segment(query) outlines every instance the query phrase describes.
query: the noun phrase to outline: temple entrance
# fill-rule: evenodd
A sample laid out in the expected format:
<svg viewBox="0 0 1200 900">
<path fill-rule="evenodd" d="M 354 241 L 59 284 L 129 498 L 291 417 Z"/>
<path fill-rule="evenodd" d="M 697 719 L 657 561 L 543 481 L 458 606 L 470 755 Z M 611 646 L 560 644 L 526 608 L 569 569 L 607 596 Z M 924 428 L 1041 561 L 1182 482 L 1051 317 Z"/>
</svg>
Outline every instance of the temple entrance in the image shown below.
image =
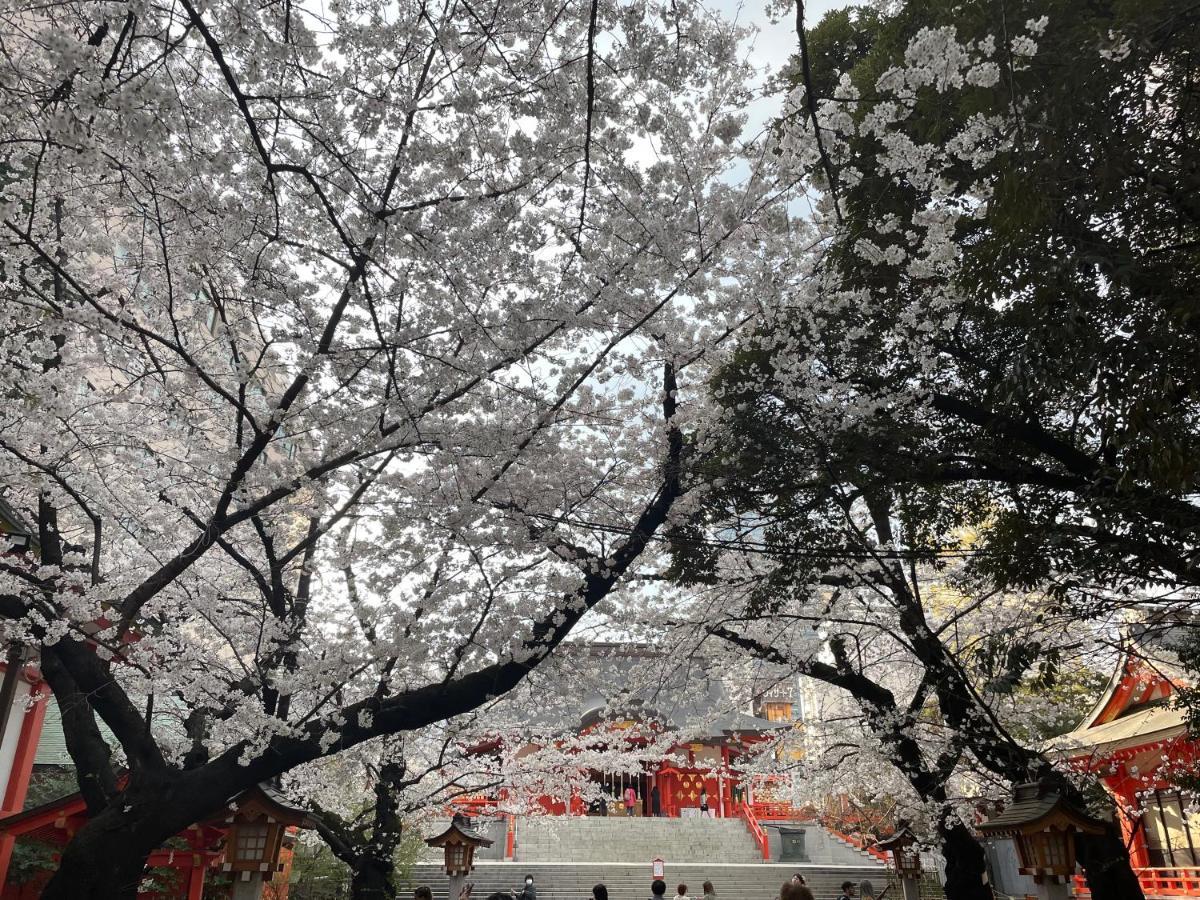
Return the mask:
<svg viewBox="0 0 1200 900">
<path fill-rule="evenodd" d="M 599 786 L 601 799 L 590 806 L 588 815 L 629 816 L 626 804 L 627 790 L 633 789 L 633 817 L 650 816 L 650 800 L 651 778 L 644 773 L 638 772 L 606 773 L 593 771 L 591 781 Z"/>
</svg>

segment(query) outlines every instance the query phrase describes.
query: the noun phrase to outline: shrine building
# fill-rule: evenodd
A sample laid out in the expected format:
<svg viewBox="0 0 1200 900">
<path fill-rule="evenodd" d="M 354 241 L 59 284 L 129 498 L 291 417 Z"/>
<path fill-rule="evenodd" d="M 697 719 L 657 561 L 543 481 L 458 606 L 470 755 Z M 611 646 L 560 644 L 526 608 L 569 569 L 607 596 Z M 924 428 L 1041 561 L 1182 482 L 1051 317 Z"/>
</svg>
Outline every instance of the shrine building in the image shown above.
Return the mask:
<svg viewBox="0 0 1200 900">
<path fill-rule="evenodd" d="M 1200 896 L 1200 817 L 1191 798 L 1180 791 L 1180 782 L 1195 781 L 1198 742 L 1189 738 L 1185 710 L 1174 705 L 1178 688 L 1191 686 L 1175 650 L 1195 627 L 1164 620 L 1131 628 L 1117 667 L 1103 695 L 1075 729 L 1050 741 L 1047 748 L 1078 770 L 1094 774 L 1116 801 L 1132 863 L 1148 896 Z"/>
</svg>

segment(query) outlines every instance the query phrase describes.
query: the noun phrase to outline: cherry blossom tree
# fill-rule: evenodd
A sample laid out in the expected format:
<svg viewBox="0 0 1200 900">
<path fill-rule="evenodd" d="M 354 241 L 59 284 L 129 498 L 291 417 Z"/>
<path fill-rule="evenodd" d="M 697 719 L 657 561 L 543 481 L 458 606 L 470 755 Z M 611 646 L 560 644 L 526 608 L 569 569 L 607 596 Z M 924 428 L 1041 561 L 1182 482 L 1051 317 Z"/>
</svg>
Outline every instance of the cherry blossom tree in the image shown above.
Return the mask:
<svg viewBox="0 0 1200 900">
<path fill-rule="evenodd" d="M 765 235 L 757 274 L 744 267 L 747 289 L 762 299 L 756 329 L 711 388 L 728 421 L 709 436 L 713 492 L 697 524 L 675 534 L 720 584 L 725 552 L 762 552 L 775 559 L 780 577 L 742 614 L 773 628 L 799 604 L 834 604 L 822 617 L 874 596 L 854 617 L 903 642 L 929 693 L 907 686 L 915 703 L 874 678 L 855 693 L 874 732 L 904 738 L 927 699 L 979 766 L 1001 780 L 1054 777 L 1076 801 L 1083 796 L 998 717 L 922 593 L 915 569 L 960 559 L 979 580 L 971 604 L 992 605 L 1005 590 L 1032 591 L 1043 610 L 1101 619 L 1125 608 L 1158 609 L 1140 589 L 1148 582 L 1172 588 L 1194 585 L 1195 485 L 1187 450 L 1196 440 L 1191 384 L 1195 357 L 1179 311 L 1194 295 L 1195 208 L 1185 199 L 1194 174 L 1189 141 L 1195 16 L 1168 4 L 1137 9 L 1102 3 L 1079 15 L 1075 5 L 1032 1 L 1009 7 L 899 3 L 837 13 L 812 34 L 795 5 L 799 52 L 790 71 L 776 158 L 785 173 L 804 175 L 786 227 Z M 1080 848 L 1096 896 L 1140 895 L 1115 829 Z M 829 640 L 830 661 L 805 653 L 798 662 L 845 682 L 864 674 L 847 647 Z M 732 633 L 746 651 L 790 650 L 758 634 Z M 915 766 L 892 748 L 910 781 L 940 767 Z M 964 525 L 979 533 L 969 548 L 955 531 Z M 1038 651 L 1012 659 L 1029 671 Z M 1185 591 L 1177 605 L 1194 612 L 1194 597 Z"/>
<path fill-rule="evenodd" d="M 329 7 L 182 2 L 3 4 L 0 62 L 3 409 L 0 474 L 10 504 L 35 524 L 39 553 L 4 557 L 0 593 L 5 639 L 35 649 L 58 702 L 90 819 L 66 847 L 46 898 L 132 898 L 149 851 L 252 785 L 366 742 L 463 715 L 510 690 L 554 650 L 581 618 L 625 584 L 685 490 L 686 393 L 708 376 L 709 352 L 747 317 L 725 274 L 746 251 L 754 224 L 773 201 L 758 167 L 734 181 L 747 73 L 737 57 L 739 34 L 693 3 L 350 2 Z M 99 736 L 99 720 L 119 739 L 115 755 Z"/>
</svg>

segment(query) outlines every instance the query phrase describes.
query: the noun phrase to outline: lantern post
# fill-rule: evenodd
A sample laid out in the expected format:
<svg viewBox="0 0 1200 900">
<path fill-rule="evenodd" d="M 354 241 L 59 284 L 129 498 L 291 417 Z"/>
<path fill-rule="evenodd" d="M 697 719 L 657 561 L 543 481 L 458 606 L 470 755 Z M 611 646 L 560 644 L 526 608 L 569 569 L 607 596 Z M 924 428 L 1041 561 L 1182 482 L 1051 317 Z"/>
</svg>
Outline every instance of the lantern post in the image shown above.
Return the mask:
<svg viewBox="0 0 1200 900">
<path fill-rule="evenodd" d="M 908 827 L 902 827 L 893 835 L 876 843 L 878 849 L 890 852 L 896 873 L 900 881 L 903 900 L 919 900 L 922 865 L 918 840 L 915 834 Z"/>
<path fill-rule="evenodd" d="M 289 841 L 288 830 L 299 827 L 312 827 L 313 823 L 305 811 L 289 806 L 270 786 L 258 785 L 244 792 L 231 805 L 235 808 L 223 817 L 209 820 L 209 824 L 227 827 L 221 870 L 232 876 L 231 900 L 258 900 L 262 897 L 265 884 L 270 881 L 282 870 L 281 853 Z"/>
<path fill-rule="evenodd" d="M 1015 786 L 1013 804 L 977 827 L 980 833 L 989 837 L 1009 838 L 1015 842 L 1020 865 L 1019 873 L 1031 876 L 1037 885 L 1039 900 L 1067 900 L 1071 894 L 1070 884 L 1076 869 L 1076 834 L 1101 834 L 1104 830 L 1104 824 L 1066 802 L 1053 784 L 1043 781 Z"/>
<path fill-rule="evenodd" d="M 444 849 L 444 867 L 449 880 L 448 891 L 448 900 L 458 900 L 466 878 L 474 866 L 474 851 L 480 847 L 490 847 L 493 841 L 468 829 L 465 818 L 456 816 L 447 830 L 438 835 L 426 839 L 426 844 L 431 847 L 439 847 Z"/>
</svg>

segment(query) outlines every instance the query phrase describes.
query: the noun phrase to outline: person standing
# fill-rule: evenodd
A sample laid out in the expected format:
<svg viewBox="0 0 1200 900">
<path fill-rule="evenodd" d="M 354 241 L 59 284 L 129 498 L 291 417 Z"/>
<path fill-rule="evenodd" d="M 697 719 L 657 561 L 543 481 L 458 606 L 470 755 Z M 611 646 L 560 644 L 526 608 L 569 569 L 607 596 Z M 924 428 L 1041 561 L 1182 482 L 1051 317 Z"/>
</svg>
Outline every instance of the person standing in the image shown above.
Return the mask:
<svg viewBox="0 0 1200 900">
<path fill-rule="evenodd" d="M 665 881 L 661 879 L 656 879 L 652 881 L 651 888 L 652 895 L 651 900 L 663 900 L 667 887 Z"/>
<path fill-rule="evenodd" d="M 652 786 L 651 793 L 651 812 L 654 817 L 662 817 L 661 801 L 661 797 L 658 785 L 656 783 Z"/>
<path fill-rule="evenodd" d="M 687 894 L 687 886 L 684 882 L 677 885 L 677 893 L 674 900 L 690 900 Z"/>
<path fill-rule="evenodd" d="M 847 880 L 842 883 L 841 888 L 842 893 L 837 900 L 854 900 L 854 886 L 853 882 Z"/>
<path fill-rule="evenodd" d="M 532 874 L 527 874 L 525 881 L 523 886 L 516 896 L 516 900 L 537 900 L 537 893 Z"/>
<path fill-rule="evenodd" d="M 708 799 L 708 795 L 705 787 L 702 787 L 699 796 L 699 808 L 701 817 L 708 817 L 709 812 Z"/>
<path fill-rule="evenodd" d="M 872 882 L 869 879 L 865 878 L 859 881 L 858 890 L 860 900 L 876 900 L 876 893 Z"/>
<path fill-rule="evenodd" d="M 624 796 L 624 800 L 627 818 L 635 815 L 635 807 L 637 800 L 637 795 L 636 791 L 632 785 L 625 787 Z"/>
<path fill-rule="evenodd" d="M 703 884 L 703 900 L 716 900 L 715 890 L 712 882 L 706 880 Z"/>
</svg>

